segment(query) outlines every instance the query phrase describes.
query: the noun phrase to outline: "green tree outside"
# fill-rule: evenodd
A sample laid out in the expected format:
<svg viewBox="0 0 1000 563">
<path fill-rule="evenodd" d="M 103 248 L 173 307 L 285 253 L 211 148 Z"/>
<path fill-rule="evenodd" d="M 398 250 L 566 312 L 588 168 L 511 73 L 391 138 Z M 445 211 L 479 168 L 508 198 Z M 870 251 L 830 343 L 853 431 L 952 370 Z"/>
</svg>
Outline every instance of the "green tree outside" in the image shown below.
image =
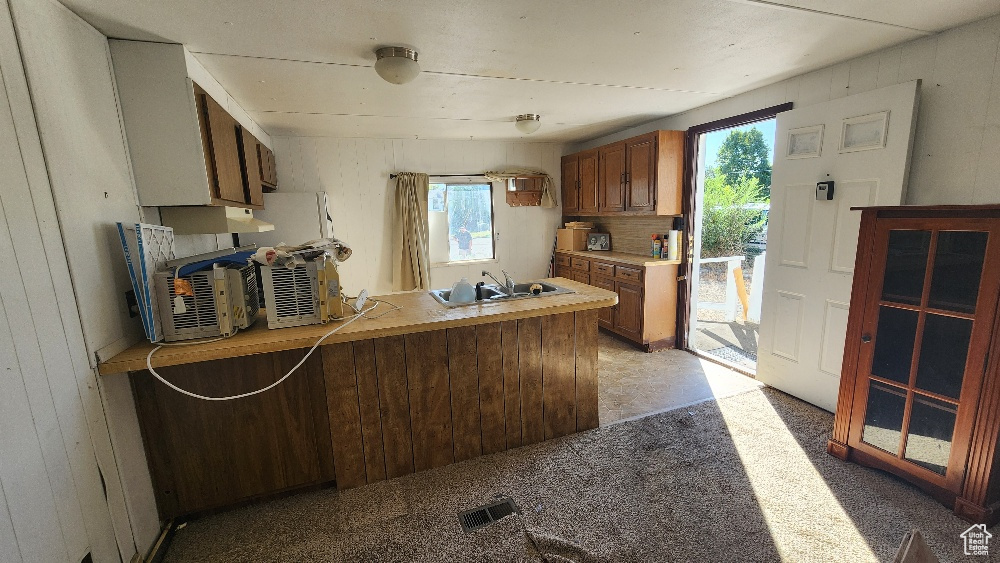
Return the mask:
<svg viewBox="0 0 1000 563">
<path fill-rule="evenodd" d="M 766 228 L 766 220 L 762 208 L 769 201 L 762 195 L 763 189 L 757 177 L 740 176 L 735 183 L 729 183 L 725 174 L 706 174 L 703 207 L 701 257 L 714 257 L 747 255 L 747 245 Z"/>
<path fill-rule="evenodd" d="M 761 199 L 769 199 L 770 191 L 772 167 L 769 155 L 769 149 L 762 132 L 755 127 L 747 131 L 734 130 L 730 132 L 719 148 L 717 159 L 717 167 L 715 172 L 725 177 L 727 183 L 732 186 L 736 185 L 742 177 L 756 178 L 761 189 Z"/>
</svg>

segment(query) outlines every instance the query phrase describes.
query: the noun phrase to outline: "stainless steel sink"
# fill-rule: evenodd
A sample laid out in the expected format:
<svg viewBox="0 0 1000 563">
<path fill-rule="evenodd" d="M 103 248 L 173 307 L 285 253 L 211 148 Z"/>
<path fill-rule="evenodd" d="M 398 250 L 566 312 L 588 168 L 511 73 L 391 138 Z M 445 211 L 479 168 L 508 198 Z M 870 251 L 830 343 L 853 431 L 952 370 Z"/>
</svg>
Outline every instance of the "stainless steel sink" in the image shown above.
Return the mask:
<svg viewBox="0 0 1000 563">
<path fill-rule="evenodd" d="M 450 303 L 449 298 L 451 293 L 450 289 L 433 290 L 429 292 L 438 302 L 447 307 L 457 307 L 500 302 L 513 300 L 537 298 L 561 294 L 576 293 L 569 289 L 546 282 L 526 282 L 514 284 L 514 295 L 507 295 L 501 288 L 494 284 L 486 285 L 482 287 L 483 300 L 470 303 Z M 531 295 L 530 286 L 536 283 L 542 286 L 542 292 L 538 295 Z"/>
</svg>

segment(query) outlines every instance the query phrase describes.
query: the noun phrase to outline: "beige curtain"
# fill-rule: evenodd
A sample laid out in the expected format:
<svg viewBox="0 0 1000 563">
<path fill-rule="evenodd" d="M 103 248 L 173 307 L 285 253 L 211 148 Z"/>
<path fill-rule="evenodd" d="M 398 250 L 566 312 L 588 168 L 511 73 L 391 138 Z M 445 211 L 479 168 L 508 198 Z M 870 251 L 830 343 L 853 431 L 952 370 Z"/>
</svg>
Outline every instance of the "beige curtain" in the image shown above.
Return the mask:
<svg viewBox="0 0 1000 563">
<path fill-rule="evenodd" d="M 557 206 L 557 200 L 555 194 L 554 185 L 550 176 L 543 172 L 530 169 L 518 168 L 506 170 L 502 172 L 490 171 L 484 173 L 484 175 L 490 182 L 505 182 L 509 179 L 526 176 L 543 176 L 543 188 L 541 202 L 541 207 L 548 208 L 553 208 Z"/>
<path fill-rule="evenodd" d="M 429 178 L 427 174 L 417 173 L 398 173 L 396 180 L 393 250 L 393 282 L 394 290 L 430 289 L 429 252 L 429 239 L 427 214 L 428 204 Z"/>
</svg>

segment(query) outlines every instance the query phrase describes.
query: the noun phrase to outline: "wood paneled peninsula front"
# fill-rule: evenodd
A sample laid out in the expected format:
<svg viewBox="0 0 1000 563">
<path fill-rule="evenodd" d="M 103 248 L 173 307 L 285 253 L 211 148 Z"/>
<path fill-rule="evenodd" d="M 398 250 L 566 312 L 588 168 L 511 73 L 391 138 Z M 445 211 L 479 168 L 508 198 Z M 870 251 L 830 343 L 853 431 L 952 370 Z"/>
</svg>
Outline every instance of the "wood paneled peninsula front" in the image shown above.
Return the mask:
<svg viewBox="0 0 1000 563">
<path fill-rule="evenodd" d="M 575 293 L 446 308 L 425 292 L 394 294 L 378 298 L 402 308 L 373 319 L 362 318 L 329 337 L 291 377 L 273 389 L 251 397 L 223 402 L 194 399 L 170 389 L 145 370 L 150 343 L 138 344 L 100 365 L 101 374 L 129 372 L 160 517 L 165 519 L 225 507 L 287 491 L 333 483 L 342 490 L 598 427 L 598 311 L 617 304 L 616 293 L 567 279 L 554 278 L 550 281 Z M 263 317 L 250 329 L 223 341 L 160 348 L 150 361 L 158 373 L 176 386 L 207 396 L 228 396 L 262 388 L 281 378 L 333 324 L 268 330 Z M 372 316 L 390 309 L 382 304 Z"/>
</svg>

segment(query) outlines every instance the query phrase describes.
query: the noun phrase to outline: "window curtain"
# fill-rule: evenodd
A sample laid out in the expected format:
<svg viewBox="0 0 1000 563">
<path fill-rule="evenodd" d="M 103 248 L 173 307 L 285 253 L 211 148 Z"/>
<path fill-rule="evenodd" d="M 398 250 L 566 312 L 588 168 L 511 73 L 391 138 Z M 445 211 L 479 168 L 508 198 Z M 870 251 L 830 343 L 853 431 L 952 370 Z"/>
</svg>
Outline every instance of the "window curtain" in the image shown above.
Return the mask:
<svg viewBox="0 0 1000 563">
<path fill-rule="evenodd" d="M 552 180 L 550 176 L 546 173 L 529 169 L 516 168 L 502 172 L 488 171 L 483 174 L 491 182 L 505 182 L 509 179 L 527 176 L 543 176 L 543 186 L 541 202 L 541 207 L 548 208 L 552 208 L 556 207 L 558 203 L 556 198 Z"/>
<path fill-rule="evenodd" d="M 395 198 L 393 252 L 393 290 L 401 291 L 421 289 L 430 290 L 429 249 L 429 238 L 427 213 L 428 205 L 429 178 L 427 174 L 406 172 L 397 174 Z"/>
</svg>

